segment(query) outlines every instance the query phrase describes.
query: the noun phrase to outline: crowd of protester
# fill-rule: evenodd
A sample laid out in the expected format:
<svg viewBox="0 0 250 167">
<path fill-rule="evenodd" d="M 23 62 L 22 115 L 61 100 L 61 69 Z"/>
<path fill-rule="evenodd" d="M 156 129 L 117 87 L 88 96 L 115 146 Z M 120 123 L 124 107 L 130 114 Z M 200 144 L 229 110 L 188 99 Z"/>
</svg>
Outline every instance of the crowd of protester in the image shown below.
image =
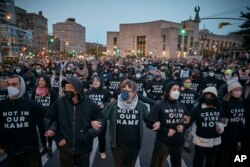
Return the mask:
<svg viewBox="0 0 250 167">
<path fill-rule="evenodd" d="M 23 61 L 13 65 L 5 64 L 0 64 L 0 154 L 7 153 L 9 166 L 14 167 L 20 166 L 35 167 L 41 166 L 41 155 L 47 154 L 48 158 L 52 158 L 52 141 L 56 143 L 60 153 L 60 161 L 62 167 L 84 166 L 88 167 L 90 154 L 92 150 L 93 139 L 98 136 L 100 158 L 106 160 L 106 133 L 109 128 L 111 150 L 116 167 L 134 167 L 142 144 L 144 123 L 150 129 L 156 132 L 156 136 L 152 152 L 151 167 L 160 167 L 164 165 L 167 156 L 170 155 L 171 167 L 180 167 L 183 149 L 189 153 L 192 142 L 196 148 L 193 160 L 193 167 L 211 167 L 238 166 L 234 162 L 235 156 L 249 153 L 249 134 L 250 90 L 250 60 L 231 60 L 221 59 L 217 60 L 197 59 L 170 59 L 166 60 L 154 58 L 110 58 L 98 60 L 94 59 L 89 60 L 71 59 L 60 61 L 53 60 L 35 61 Z M 42 148 L 38 145 L 41 140 Z"/>
</svg>

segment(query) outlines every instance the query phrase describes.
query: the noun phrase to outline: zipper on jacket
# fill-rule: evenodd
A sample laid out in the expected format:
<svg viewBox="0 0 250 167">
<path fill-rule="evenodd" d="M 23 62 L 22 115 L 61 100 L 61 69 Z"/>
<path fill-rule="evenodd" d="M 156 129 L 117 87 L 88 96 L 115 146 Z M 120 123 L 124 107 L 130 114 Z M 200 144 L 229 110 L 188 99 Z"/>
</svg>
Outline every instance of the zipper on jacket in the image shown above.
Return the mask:
<svg viewBox="0 0 250 167">
<path fill-rule="evenodd" d="M 76 109 L 74 105 L 73 118 L 73 152 L 75 149 L 75 127 L 76 115 L 75 117 L 76 113 Z"/>
</svg>

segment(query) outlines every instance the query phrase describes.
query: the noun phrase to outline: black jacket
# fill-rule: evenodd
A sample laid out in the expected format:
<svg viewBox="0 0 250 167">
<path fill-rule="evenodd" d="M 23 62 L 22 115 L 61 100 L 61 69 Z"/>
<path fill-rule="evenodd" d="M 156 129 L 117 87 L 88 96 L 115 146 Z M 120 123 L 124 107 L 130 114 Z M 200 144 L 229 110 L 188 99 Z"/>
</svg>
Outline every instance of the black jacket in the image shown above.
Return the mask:
<svg viewBox="0 0 250 167">
<path fill-rule="evenodd" d="M 49 129 L 52 122 L 56 121 L 58 128 L 56 134 L 54 138 L 57 144 L 64 138 L 67 142 L 65 146 L 62 147 L 58 146 L 59 150 L 64 153 L 72 155 L 77 154 L 88 153 L 92 152 L 93 138 L 97 136 L 100 131 L 101 130 L 97 131 L 91 128 L 91 120 L 97 120 L 101 121 L 104 126 L 104 119 L 102 112 L 98 108 L 97 104 L 94 103 L 89 97 L 85 96 L 79 96 L 80 100 L 75 106 L 70 100 L 64 96 L 58 99 L 48 110 L 45 116 L 45 129 Z"/>
</svg>

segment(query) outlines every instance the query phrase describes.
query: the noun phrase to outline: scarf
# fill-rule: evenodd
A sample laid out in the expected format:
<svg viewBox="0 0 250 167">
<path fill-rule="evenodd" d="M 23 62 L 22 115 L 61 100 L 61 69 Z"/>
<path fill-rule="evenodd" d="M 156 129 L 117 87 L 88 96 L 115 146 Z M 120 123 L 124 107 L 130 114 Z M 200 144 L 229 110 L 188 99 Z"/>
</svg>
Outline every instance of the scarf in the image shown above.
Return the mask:
<svg viewBox="0 0 250 167">
<path fill-rule="evenodd" d="M 44 97 L 44 96 L 48 95 L 48 91 L 49 93 L 48 88 L 44 87 L 40 88 L 42 87 L 37 87 L 36 90 L 36 95 Z"/>
<path fill-rule="evenodd" d="M 138 101 L 138 95 L 135 96 L 133 100 L 133 101 L 128 103 L 127 101 L 123 101 L 121 98 L 121 95 L 118 96 L 118 101 L 117 106 L 122 109 L 127 110 L 134 110 L 136 108 Z"/>
</svg>

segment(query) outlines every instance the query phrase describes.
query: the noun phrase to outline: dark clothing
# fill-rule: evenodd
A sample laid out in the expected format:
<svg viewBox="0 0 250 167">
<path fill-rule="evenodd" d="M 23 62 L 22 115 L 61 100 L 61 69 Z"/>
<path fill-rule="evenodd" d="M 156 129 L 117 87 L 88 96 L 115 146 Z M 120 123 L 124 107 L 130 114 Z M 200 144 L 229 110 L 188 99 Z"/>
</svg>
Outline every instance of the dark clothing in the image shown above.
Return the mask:
<svg viewBox="0 0 250 167">
<path fill-rule="evenodd" d="M 189 115 L 188 111 L 185 106 L 184 104 L 177 100 L 171 100 L 163 99 L 155 104 L 154 109 L 148 114 L 147 119 L 147 127 L 152 130 L 152 126 L 154 122 L 160 121 L 161 125 L 160 129 L 157 131 L 156 140 L 158 139 L 167 143 L 170 145 L 182 145 L 184 142 L 184 132 L 181 133 L 177 132 L 171 137 L 168 137 L 168 133 L 169 129 L 173 129 L 177 131 L 177 126 L 180 125 L 184 125 L 183 120 L 184 115 Z"/>
<path fill-rule="evenodd" d="M 197 127 L 196 131 L 196 135 L 203 138 L 215 138 L 220 137 L 220 135 L 216 130 L 216 123 L 220 121 L 220 118 L 224 117 L 224 112 L 217 108 L 202 108 L 200 104 L 199 103 L 191 112 L 191 120 L 190 124 L 192 124 L 192 122 L 196 121 L 196 125 Z"/>
<path fill-rule="evenodd" d="M 125 145 L 118 143 L 118 147 L 114 148 L 111 148 L 113 157 L 115 162 L 115 167 L 125 167 L 123 166 L 130 167 L 134 167 L 139 153 L 139 148 L 129 147 L 128 147 Z"/>
<path fill-rule="evenodd" d="M 198 96 L 197 92 L 191 89 L 185 89 L 181 91 L 180 94 L 179 100 L 184 104 L 185 104 L 185 105 L 189 112 L 191 112 L 191 110 L 195 107 L 193 106 L 197 103 L 198 97 Z"/>
<path fill-rule="evenodd" d="M 146 87 L 147 97 L 151 98 L 152 99 L 157 101 L 162 99 L 163 98 L 163 94 L 165 89 L 166 82 L 163 80 L 162 79 L 158 81 L 155 79 L 152 80 L 148 83 Z"/>
<path fill-rule="evenodd" d="M 209 76 L 205 78 L 204 77 L 202 84 L 202 89 L 204 89 L 208 87 L 216 87 L 216 89 L 219 89 L 220 85 L 220 84 L 219 80 L 214 77 L 209 77 Z"/>
<path fill-rule="evenodd" d="M 73 155 L 66 154 L 62 152 L 61 151 L 59 155 L 60 157 L 60 161 L 61 167 L 89 167 L 90 163 L 90 153 L 79 154 Z"/>
<path fill-rule="evenodd" d="M 171 165 L 173 167 L 181 167 L 181 155 L 183 148 L 183 146 L 181 145 L 171 145 L 163 141 L 159 140 L 155 140 L 154 148 L 152 157 L 150 167 L 162 167 L 166 160 L 166 158 L 169 154 L 170 155 L 170 159 Z"/>
<path fill-rule="evenodd" d="M 5 89 L 0 89 L 0 101 L 5 100 L 7 97 L 8 99 L 8 91 Z"/>
<path fill-rule="evenodd" d="M 96 104 L 87 96 L 79 96 L 80 100 L 77 104 L 74 105 L 71 100 L 64 96 L 58 99 L 48 110 L 45 116 L 46 129 L 48 129 L 53 121 L 56 121 L 58 125 L 58 130 L 54 138 L 57 143 L 64 139 L 66 140 L 67 144 L 62 147 L 58 147 L 61 152 L 71 155 L 90 153 L 92 150 L 93 138 L 97 136 L 100 131 L 97 131 L 91 128 L 91 120 L 98 120 L 104 125 L 103 115 Z"/>
<path fill-rule="evenodd" d="M 206 147 L 206 148 L 195 145 L 195 154 L 193 162 L 193 167 L 203 167 L 203 165 L 205 160 L 205 167 L 215 167 L 215 163 L 218 151 L 218 146 L 216 146 L 209 148 Z"/>
<path fill-rule="evenodd" d="M 38 147 L 30 151 L 20 155 L 8 155 L 8 167 L 42 167 L 41 157 L 40 152 Z"/>
<path fill-rule="evenodd" d="M 139 119 L 139 113 L 138 109 L 131 110 L 129 111 L 121 109 L 118 106 L 117 117 L 117 124 L 116 122 L 117 130 L 117 142 L 125 144 L 128 147 L 133 147 L 140 148 L 140 138 Z"/>
<path fill-rule="evenodd" d="M 45 112 L 43 107 L 39 104 L 33 101 L 23 98 L 19 98 L 21 99 L 13 100 L 7 99 L 0 102 L 1 109 L 0 112 L 0 128 L 1 134 L 5 134 L 0 137 L 0 144 L 5 150 L 8 155 L 18 155 L 26 153 L 31 151 L 38 147 L 38 137 L 36 127 L 38 122 L 42 119 Z"/>
</svg>

